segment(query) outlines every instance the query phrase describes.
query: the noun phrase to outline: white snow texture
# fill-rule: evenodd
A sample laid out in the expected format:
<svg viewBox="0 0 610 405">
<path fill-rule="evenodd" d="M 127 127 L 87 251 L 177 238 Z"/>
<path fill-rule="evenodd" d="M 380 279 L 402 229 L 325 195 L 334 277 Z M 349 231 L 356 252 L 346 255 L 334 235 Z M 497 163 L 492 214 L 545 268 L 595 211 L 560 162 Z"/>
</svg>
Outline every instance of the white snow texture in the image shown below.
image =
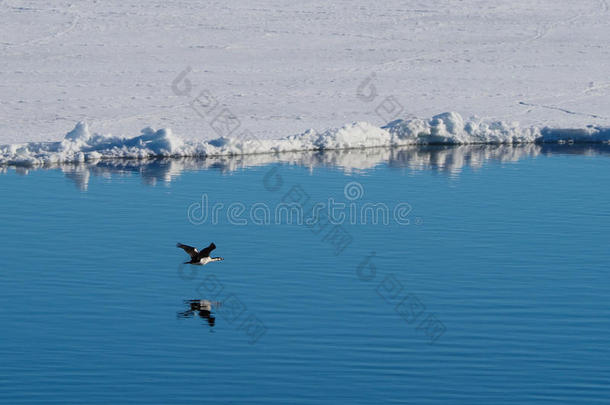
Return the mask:
<svg viewBox="0 0 610 405">
<path fill-rule="evenodd" d="M 30 164 L 118 157 L 199 156 L 431 143 L 603 142 L 608 140 L 610 79 L 610 26 L 607 0 L 514 0 L 509 2 L 473 0 L 308 1 L 261 0 L 255 3 L 243 0 L 197 2 L 187 1 L 91 0 L 73 1 L 0 0 L 0 145 L 0 164 Z M 214 123 L 223 112 L 232 117 L 235 131 L 224 131 Z M 119 136 L 92 134 L 83 122 L 99 133 Z M 462 119 L 474 114 L 483 118 Z"/>
</svg>

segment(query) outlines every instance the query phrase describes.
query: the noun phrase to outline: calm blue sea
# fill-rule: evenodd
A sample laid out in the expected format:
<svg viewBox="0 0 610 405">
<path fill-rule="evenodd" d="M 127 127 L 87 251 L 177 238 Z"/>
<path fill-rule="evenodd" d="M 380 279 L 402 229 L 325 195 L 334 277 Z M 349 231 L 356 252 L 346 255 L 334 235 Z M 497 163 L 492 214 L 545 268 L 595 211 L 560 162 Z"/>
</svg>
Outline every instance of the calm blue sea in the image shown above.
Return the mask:
<svg viewBox="0 0 610 405">
<path fill-rule="evenodd" d="M 565 146 L 423 148 L 377 152 L 349 152 L 338 157 L 316 154 L 276 161 L 198 161 L 106 162 L 90 165 L 67 165 L 41 169 L 7 168 L 0 178 L 0 404 L 243 404 L 602 404 L 610 399 L 610 181 L 610 158 L 605 148 Z M 188 256 L 174 245 L 178 242 L 203 247 L 214 241 L 223 261 L 202 266 L 183 265 Z M 212 308 L 200 312 L 200 299 Z"/>
</svg>

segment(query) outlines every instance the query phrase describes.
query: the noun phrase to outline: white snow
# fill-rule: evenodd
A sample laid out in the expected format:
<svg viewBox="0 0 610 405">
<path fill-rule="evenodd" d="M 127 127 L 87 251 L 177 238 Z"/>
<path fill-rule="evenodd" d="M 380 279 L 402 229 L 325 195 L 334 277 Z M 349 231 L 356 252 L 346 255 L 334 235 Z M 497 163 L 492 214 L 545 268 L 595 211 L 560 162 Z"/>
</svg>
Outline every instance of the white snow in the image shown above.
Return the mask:
<svg viewBox="0 0 610 405">
<path fill-rule="evenodd" d="M 1 147 L 1 160 L 28 164 L 56 161 L 79 161 L 101 157 L 259 152 L 273 150 L 372 146 L 424 142 L 505 142 L 606 140 L 610 120 L 609 102 L 610 31 L 608 1 L 515 0 L 508 2 L 482 0 L 332 1 L 295 2 L 278 0 L 246 1 L 134 1 L 0 0 L 0 144 L 21 144 Z M 223 111 L 229 112 L 238 129 L 223 129 L 214 119 Z M 239 139 L 244 131 L 261 140 L 284 138 L 292 133 L 301 135 L 255 145 Z M 82 124 L 64 138 L 65 133 L 79 121 L 88 122 L 95 132 L 120 134 L 115 137 L 92 134 Z M 382 130 L 383 125 L 398 118 L 435 117 L 394 123 Z M 202 111 L 201 94 L 208 96 L 207 110 Z M 145 129 L 139 137 L 131 138 L 147 127 L 172 128 L 156 131 Z M 483 117 L 462 122 L 459 115 Z M 343 126 L 354 121 L 371 123 Z M 438 116 L 443 111 L 458 112 Z"/>
<path fill-rule="evenodd" d="M 535 127 L 520 127 L 517 123 L 487 122 L 479 120 L 465 120 L 457 113 L 451 112 L 435 116 L 428 120 L 419 119 L 397 120 L 382 128 L 363 122 L 321 132 L 309 130 L 301 134 L 277 139 L 261 139 L 219 138 L 208 141 L 191 139 L 184 140 L 176 136 L 168 129 L 154 130 L 150 128 L 144 128 L 139 136 L 128 138 L 91 134 L 86 123 L 79 122 L 72 131 L 68 132 L 62 141 L 43 143 L 37 142 L 0 146 L 0 165 L 46 165 L 57 163 L 94 161 L 99 159 L 168 157 L 227 156 L 257 154 L 271 154 L 283 152 L 350 149 L 437 144 L 453 145 L 464 144 L 505 144 L 570 142 L 575 143 L 610 143 L 610 128 L 558 129 Z"/>
</svg>

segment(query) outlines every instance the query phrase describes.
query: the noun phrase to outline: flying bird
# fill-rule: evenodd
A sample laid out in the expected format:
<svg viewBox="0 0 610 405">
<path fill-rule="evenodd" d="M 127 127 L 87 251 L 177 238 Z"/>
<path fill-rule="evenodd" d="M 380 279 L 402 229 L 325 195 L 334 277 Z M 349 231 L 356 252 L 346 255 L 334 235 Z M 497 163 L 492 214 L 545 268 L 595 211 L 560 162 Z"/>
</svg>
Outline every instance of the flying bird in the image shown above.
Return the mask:
<svg viewBox="0 0 610 405">
<path fill-rule="evenodd" d="M 210 257 L 210 252 L 216 248 L 215 243 L 212 243 L 208 246 L 200 251 L 195 248 L 191 246 L 185 245 L 178 242 L 176 246 L 184 250 L 192 259 L 184 264 L 204 265 L 210 262 L 225 260 L 221 257 Z"/>
</svg>

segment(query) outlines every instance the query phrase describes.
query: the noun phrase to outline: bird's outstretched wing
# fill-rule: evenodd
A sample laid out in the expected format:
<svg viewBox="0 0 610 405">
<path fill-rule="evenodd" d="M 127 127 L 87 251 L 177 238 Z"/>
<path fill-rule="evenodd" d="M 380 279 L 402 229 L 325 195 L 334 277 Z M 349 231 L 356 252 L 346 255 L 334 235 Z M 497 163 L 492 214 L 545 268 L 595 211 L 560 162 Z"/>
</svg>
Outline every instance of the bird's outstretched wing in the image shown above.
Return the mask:
<svg viewBox="0 0 610 405">
<path fill-rule="evenodd" d="M 191 258 L 192 259 L 196 259 L 200 253 L 199 252 L 197 249 L 191 246 L 185 245 L 181 243 L 177 243 L 176 247 L 183 249 Z"/>
<path fill-rule="evenodd" d="M 216 247 L 214 243 L 212 242 L 208 247 L 204 248 L 199 252 L 198 257 L 200 259 L 205 257 L 209 257 L 210 254 L 212 250 L 214 250 Z"/>
</svg>

